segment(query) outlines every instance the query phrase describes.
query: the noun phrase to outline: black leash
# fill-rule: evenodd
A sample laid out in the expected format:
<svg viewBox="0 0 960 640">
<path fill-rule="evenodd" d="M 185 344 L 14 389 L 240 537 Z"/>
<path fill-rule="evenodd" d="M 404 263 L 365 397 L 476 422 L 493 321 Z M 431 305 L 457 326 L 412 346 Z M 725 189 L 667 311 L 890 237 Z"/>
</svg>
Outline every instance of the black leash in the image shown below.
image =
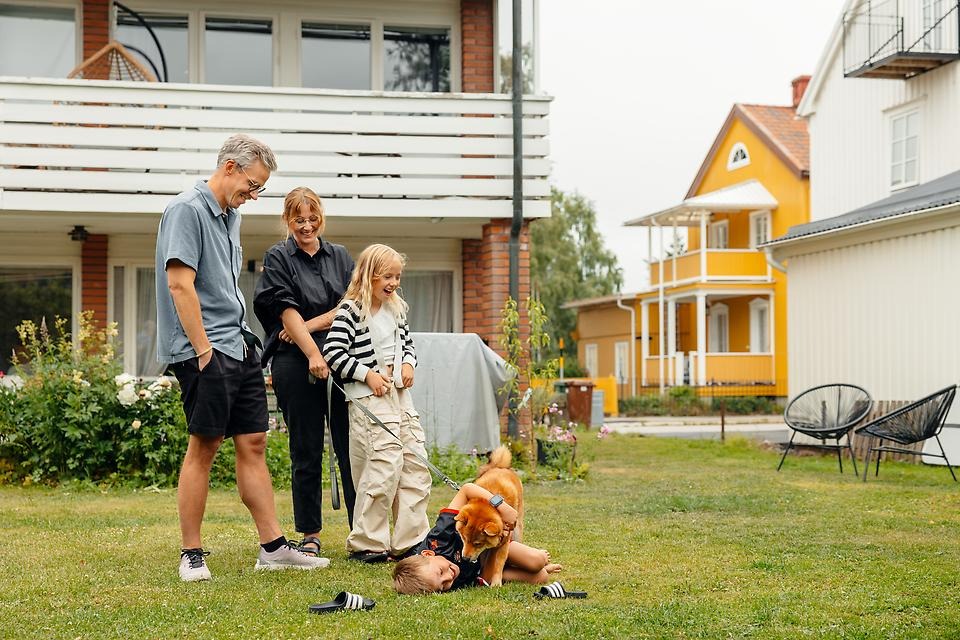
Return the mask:
<svg viewBox="0 0 960 640">
<path fill-rule="evenodd" d="M 412 449 L 406 448 L 422 462 L 438 477 L 448 486 L 455 491 L 460 491 L 460 485 L 453 480 L 427 459 L 418 452 Z M 372 421 L 393 437 L 404 447 L 403 441 L 372 412 L 362 404 L 358 402 L 353 403 Z M 348 397 L 344 389 L 334 381 L 331 372 L 326 379 L 328 382 L 328 417 L 329 415 L 329 405 L 332 401 L 332 387 L 336 387 Z"/>
</svg>

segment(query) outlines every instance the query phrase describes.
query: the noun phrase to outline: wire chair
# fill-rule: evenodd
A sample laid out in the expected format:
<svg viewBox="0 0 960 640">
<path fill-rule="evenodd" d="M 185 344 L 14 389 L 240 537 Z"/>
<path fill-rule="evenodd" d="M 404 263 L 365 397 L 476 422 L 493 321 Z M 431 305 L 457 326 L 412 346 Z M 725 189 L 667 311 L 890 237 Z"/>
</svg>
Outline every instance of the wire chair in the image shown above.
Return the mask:
<svg viewBox="0 0 960 640">
<path fill-rule="evenodd" d="M 868 392 L 859 386 L 843 383 L 834 383 L 815 387 L 805 391 L 791 400 L 784 412 L 784 421 L 793 431 L 776 470 L 780 470 L 787 455 L 793 446 L 795 435 L 799 433 L 820 440 L 818 447 L 837 451 L 840 472 L 843 473 L 842 452 L 845 449 L 849 451 L 855 474 L 859 476 L 849 431 L 869 415 L 872 405 L 872 400 Z M 841 445 L 840 441 L 843 436 L 847 437 L 846 445 Z M 826 440 L 835 440 L 837 444 L 828 444 Z"/>
<path fill-rule="evenodd" d="M 936 457 L 944 460 L 955 482 L 957 478 L 943 448 L 939 435 L 955 396 L 957 387 L 952 385 L 915 402 L 900 408 L 856 429 L 855 434 L 872 436 L 865 457 L 865 468 L 863 480 L 866 483 L 871 457 L 875 451 L 877 456 L 875 476 L 878 476 L 881 456 L 882 452 L 887 452 Z M 941 455 L 892 446 L 882 446 L 885 439 L 901 445 L 909 445 L 924 441 L 930 438 L 935 438 L 941 451 Z"/>
</svg>

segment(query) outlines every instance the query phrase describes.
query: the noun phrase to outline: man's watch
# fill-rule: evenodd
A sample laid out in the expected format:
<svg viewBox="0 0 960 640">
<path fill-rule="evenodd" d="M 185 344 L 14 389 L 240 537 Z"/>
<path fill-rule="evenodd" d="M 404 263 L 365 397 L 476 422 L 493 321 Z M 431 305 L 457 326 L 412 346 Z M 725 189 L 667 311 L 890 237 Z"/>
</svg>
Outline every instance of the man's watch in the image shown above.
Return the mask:
<svg viewBox="0 0 960 640">
<path fill-rule="evenodd" d="M 498 494 L 493 494 L 489 500 L 490 505 L 495 508 L 499 507 L 504 501 L 503 496 Z"/>
</svg>

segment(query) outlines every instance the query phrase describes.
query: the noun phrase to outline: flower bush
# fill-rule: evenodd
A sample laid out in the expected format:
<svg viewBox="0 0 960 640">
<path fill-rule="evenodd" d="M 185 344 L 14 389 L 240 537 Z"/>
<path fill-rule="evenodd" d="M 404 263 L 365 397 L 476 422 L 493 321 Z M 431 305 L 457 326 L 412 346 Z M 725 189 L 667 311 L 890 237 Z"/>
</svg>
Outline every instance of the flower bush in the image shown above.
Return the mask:
<svg viewBox="0 0 960 640">
<path fill-rule="evenodd" d="M 0 480 L 47 484 L 75 480 L 112 484 L 172 486 L 176 483 L 188 436 L 177 380 L 164 376 L 148 382 L 122 372 L 113 341 L 117 334 L 116 325 L 98 329 L 90 312 L 81 314 L 78 336 L 72 339 L 66 318 L 56 318 L 50 331 L 45 323 L 22 322 L 17 328 L 21 344 L 14 356 L 14 375 L 1 379 L 0 395 Z M 268 461 L 275 481 L 289 482 L 289 461 L 284 434 L 268 438 Z M 210 477 L 213 484 L 234 482 L 232 443 L 226 443 L 217 457 Z"/>
</svg>

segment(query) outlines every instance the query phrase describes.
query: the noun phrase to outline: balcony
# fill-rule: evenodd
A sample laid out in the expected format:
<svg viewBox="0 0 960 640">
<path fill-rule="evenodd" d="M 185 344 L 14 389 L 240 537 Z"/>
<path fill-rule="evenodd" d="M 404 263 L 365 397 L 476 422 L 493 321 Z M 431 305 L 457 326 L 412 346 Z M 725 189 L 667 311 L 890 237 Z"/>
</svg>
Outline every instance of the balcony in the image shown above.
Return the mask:
<svg viewBox="0 0 960 640">
<path fill-rule="evenodd" d="M 776 379 L 774 357 L 771 353 L 705 353 L 706 371 L 702 379 L 696 369 L 699 360 L 697 352 L 677 352 L 671 357 L 664 357 L 664 386 L 675 386 L 686 385 L 699 387 L 702 395 L 785 395 L 784 384 Z M 643 363 L 643 383 L 648 387 L 660 386 L 660 360 L 658 356 L 648 356 Z M 706 384 L 699 384 L 700 380 L 704 380 Z"/>
<path fill-rule="evenodd" d="M 282 210 L 283 196 L 292 188 L 306 184 L 322 195 L 329 215 L 372 219 L 390 217 L 455 220 L 509 218 L 512 214 L 512 125 L 510 96 L 486 94 L 442 94 L 264 88 L 0 77 L 0 211 L 88 213 L 108 216 L 125 225 L 123 213 L 160 213 L 170 198 L 214 170 L 219 146 L 231 133 L 246 132 L 272 146 L 280 165 L 260 199 L 244 206 L 245 214 L 274 216 Z M 523 103 L 524 162 L 523 211 L 526 217 L 549 216 L 548 97 L 530 96 Z"/>
<path fill-rule="evenodd" d="M 960 58 L 960 1 L 884 0 L 876 3 L 868 0 L 843 16 L 844 33 L 843 51 L 844 59 L 844 73 L 846 77 L 882 78 L 903 80 L 914 77 Z"/>
<path fill-rule="evenodd" d="M 662 260 L 663 272 L 663 282 L 665 286 L 676 286 L 697 282 L 769 281 L 770 275 L 764 254 L 756 250 L 746 249 L 709 249 L 692 251 L 676 257 Z M 650 262 L 650 286 L 658 286 L 660 282 L 660 262 Z"/>
</svg>

